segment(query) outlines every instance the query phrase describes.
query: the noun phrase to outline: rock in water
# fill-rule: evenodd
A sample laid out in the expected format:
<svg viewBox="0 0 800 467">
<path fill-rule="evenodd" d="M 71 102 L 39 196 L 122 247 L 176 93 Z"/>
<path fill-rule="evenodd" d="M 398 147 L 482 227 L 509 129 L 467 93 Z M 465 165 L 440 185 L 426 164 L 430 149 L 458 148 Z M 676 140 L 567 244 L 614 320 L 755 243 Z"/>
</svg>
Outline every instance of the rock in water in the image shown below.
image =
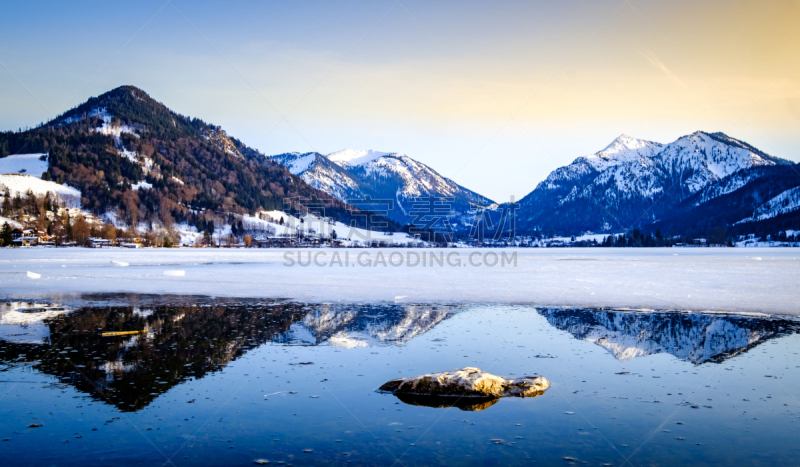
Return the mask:
<svg viewBox="0 0 800 467">
<path fill-rule="evenodd" d="M 407 394 L 425 396 L 452 396 L 490 398 L 509 397 L 531 397 L 541 395 L 550 385 L 548 380 L 540 376 L 527 376 L 520 378 L 508 379 L 483 372 L 479 368 L 468 367 L 458 369 L 393 380 L 386 383 L 378 389 L 396 394 Z"/>
</svg>

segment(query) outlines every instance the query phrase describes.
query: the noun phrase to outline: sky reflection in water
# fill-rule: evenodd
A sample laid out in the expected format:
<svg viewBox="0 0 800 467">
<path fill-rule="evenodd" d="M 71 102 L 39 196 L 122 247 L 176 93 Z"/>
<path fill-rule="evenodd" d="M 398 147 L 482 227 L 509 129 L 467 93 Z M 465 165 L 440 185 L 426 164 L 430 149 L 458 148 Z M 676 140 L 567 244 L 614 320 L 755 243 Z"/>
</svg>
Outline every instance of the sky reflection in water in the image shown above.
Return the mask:
<svg viewBox="0 0 800 467">
<path fill-rule="evenodd" d="M 790 320 L 732 316 L 504 306 L 444 306 L 393 304 L 308 304 L 282 301 L 124 295 L 88 295 L 58 302 L 60 307 L 18 303 L 0 305 L 0 389 L 2 393 L 0 436 L 4 458 L 33 464 L 104 465 L 115 462 L 178 465 L 218 463 L 251 465 L 258 458 L 287 464 L 438 465 L 450 464 L 569 463 L 599 465 L 758 463 L 792 465 L 798 454 L 798 323 Z M 450 401 L 379 394 L 374 390 L 389 379 L 473 365 L 502 377 L 540 373 L 553 384 L 541 397 L 479 401 Z M 102 336 L 104 332 L 142 331 L 134 335 Z"/>
</svg>

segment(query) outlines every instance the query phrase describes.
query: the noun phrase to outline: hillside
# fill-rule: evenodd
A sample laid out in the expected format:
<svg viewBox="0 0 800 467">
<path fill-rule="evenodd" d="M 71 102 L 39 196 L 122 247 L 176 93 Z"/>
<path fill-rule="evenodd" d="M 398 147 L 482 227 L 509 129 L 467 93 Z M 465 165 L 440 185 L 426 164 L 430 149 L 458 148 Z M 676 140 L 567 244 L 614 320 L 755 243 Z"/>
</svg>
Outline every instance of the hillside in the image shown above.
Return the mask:
<svg viewBox="0 0 800 467">
<path fill-rule="evenodd" d="M 244 214 L 283 208 L 286 198 L 293 199 L 291 210 L 323 205 L 326 215 L 347 223 L 354 218 L 344 203 L 329 195 L 310 186 L 283 167 L 226 134 L 220 127 L 175 113 L 134 86 L 123 86 L 93 98 L 38 128 L 25 131 L 0 133 L 0 158 L 10 154 L 47 153 L 49 165 L 43 179 L 70 186 L 80 191 L 83 208 L 98 214 L 113 212 L 114 217 L 130 225 L 183 222 L 203 227 L 208 218 L 231 213 Z"/>
<path fill-rule="evenodd" d="M 726 228 L 731 235 L 742 235 L 752 233 L 759 235 L 773 234 L 788 229 L 796 230 L 800 224 L 800 172 L 796 165 L 778 165 L 776 166 L 763 166 L 744 169 L 712 184 L 675 206 L 670 215 L 648 227 L 649 230 L 659 229 L 665 232 L 683 233 L 692 230 L 700 234 L 716 228 Z"/>
</svg>

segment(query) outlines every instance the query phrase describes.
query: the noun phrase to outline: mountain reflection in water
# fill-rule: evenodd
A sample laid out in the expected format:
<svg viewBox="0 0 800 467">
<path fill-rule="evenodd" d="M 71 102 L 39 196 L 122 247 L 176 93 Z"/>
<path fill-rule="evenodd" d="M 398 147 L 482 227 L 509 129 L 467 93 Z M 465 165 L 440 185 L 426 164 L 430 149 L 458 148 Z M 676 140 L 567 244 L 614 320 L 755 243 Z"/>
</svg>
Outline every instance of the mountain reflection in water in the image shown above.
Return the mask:
<svg viewBox="0 0 800 467">
<path fill-rule="evenodd" d="M 439 325 L 463 306 L 386 304 L 313 304 L 274 300 L 118 294 L 106 294 L 67 299 L 58 305 L 15 302 L 0 304 L 0 372 L 24 366 L 57 377 L 62 384 L 68 384 L 93 397 L 127 412 L 140 410 L 181 382 L 221 370 L 227 363 L 268 342 L 280 345 L 333 345 L 345 348 L 403 344 Z M 695 364 L 723 361 L 768 340 L 799 331 L 797 321 L 743 316 L 571 309 L 529 307 L 555 327 L 606 348 L 619 360 L 665 352 Z M 493 405 L 493 401 L 459 403 L 418 398 L 402 399 L 405 403 L 478 411 Z M 135 335 L 106 336 L 102 333 L 140 331 Z"/>
<path fill-rule="evenodd" d="M 101 401 L 111 404 L 124 411 L 138 411 L 182 381 L 220 370 L 229 362 L 266 343 L 317 345 L 330 339 L 334 345 L 353 341 L 359 346 L 403 342 L 428 330 L 448 316 L 450 307 L 439 306 L 326 304 L 318 305 L 272 300 L 215 299 L 204 297 L 164 297 L 117 294 L 105 296 L 82 296 L 81 304 L 67 313 L 46 315 L 38 322 L 15 323 L 0 333 L 0 363 L 6 367 L 0 371 L 29 364 L 37 371 L 52 375 Z M 3 305 L 8 316 L 35 305 L 16 302 Z M 102 333 L 141 331 L 137 334 L 112 336 Z M 38 326 L 35 338 L 25 329 Z M 296 339 L 298 333 L 308 339 Z"/>
<path fill-rule="evenodd" d="M 773 338 L 796 333 L 800 330 L 800 322 L 777 318 L 713 314 L 668 312 L 646 312 L 550 308 L 537 310 L 554 327 L 568 332 L 576 338 L 592 342 L 605 348 L 617 359 L 623 361 L 638 357 L 661 353 L 668 353 L 682 360 L 697 364 L 708 362 L 718 363 L 744 352 Z"/>
</svg>

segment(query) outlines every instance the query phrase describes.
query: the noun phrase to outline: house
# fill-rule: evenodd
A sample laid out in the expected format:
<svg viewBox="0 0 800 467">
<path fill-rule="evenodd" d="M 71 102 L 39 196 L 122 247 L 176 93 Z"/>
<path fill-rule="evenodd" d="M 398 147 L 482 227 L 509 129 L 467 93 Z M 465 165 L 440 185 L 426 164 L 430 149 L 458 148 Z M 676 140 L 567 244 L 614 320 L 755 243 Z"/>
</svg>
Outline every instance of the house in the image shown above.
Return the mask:
<svg viewBox="0 0 800 467">
<path fill-rule="evenodd" d="M 100 238 L 91 237 L 90 239 L 89 237 L 89 243 L 90 247 L 94 248 L 98 248 L 109 247 L 113 246 L 113 241 L 111 240 Z"/>
<path fill-rule="evenodd" d="M 38 245 L 39 241 L 39 237 L 31 236 L 22 236 L 12 241 L 18 246 L 27 247 Z"/>
</svg>

